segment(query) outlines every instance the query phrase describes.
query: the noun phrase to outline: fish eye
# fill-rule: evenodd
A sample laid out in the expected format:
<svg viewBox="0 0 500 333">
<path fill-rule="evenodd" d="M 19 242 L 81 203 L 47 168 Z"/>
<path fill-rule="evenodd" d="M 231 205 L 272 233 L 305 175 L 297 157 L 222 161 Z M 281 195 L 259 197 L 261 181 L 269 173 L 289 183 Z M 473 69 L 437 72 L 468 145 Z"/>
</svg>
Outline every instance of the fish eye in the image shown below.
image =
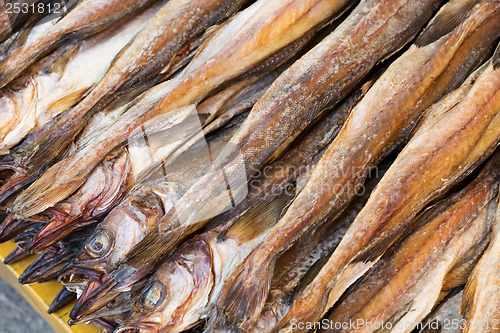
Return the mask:
<svg viewBox="0 0 500 333">
<path fill-rule="evenodd" d="M 95 258 L 104 256 L 110 249 L 112 244 L 112 238 L 108 230 L 102 229 L 95 233 L 90 239 L 85 246 L 85 248 L 90 255 Z"/>
<path fill-rule="evenodd" d="M 157 308 L 166 296 L 166 288 L 163 283 L 158 281 L 154 281 L 148 286 L 142 294 L 138 302 L 137 306 L 140 311 L 144 312 L 151 311 Z"/>
</svg>

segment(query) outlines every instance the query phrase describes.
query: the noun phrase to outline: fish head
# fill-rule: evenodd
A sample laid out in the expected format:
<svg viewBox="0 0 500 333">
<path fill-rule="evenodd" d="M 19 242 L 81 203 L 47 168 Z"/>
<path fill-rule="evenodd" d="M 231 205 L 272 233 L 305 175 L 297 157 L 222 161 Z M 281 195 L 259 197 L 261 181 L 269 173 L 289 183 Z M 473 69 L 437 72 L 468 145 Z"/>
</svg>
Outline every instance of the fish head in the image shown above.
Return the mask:
<svg viewBox="0 0 500 333">
<path fill-rule="evenodd" d="M 19 277 L 18 281 L 22 284 L 40 283 L 42 282 L 49 281 L 56 278 L 60 270 L 72 260 L 72 253 L 60 242 L 50 246 L 41 253 L 22 273 Z"/>
<path fill-rule="evenodd" d="M 82 247 L 78 255 L 69 267 L 60 275 L 59 279 L 64 283 L 70 283 L 71 280 L 77 280 L 86 279 L 97 282 L 105 271 L 116 263 L 141 239 L 145 236 L 146 230 L 143 216 L 126 205 L 113 210 L 99 226 L 95 230 Z"/>
<path fill-rule="evenodd" d="M 213 289 L 215 278 L 213 274 L 213 260 L 211 250 L 205 241 L 200 238 L 188 242 L 179 248 L 156 272 L 151 278 L 136 301 L 132 313 L 128 319 L 118 327 L 117 332 L 125 332 L 134 330 L 171 331 L 183 331 L 193 326 L 200 321 L 207 312 L 210 299 L 210 294 Z"/>
</svg>

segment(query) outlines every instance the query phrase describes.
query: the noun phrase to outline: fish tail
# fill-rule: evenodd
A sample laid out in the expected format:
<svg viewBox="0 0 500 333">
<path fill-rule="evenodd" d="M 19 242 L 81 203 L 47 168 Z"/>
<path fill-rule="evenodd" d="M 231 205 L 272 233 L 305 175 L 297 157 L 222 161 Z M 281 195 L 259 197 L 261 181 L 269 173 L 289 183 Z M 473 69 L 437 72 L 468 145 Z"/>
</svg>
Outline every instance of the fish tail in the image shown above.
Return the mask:
<svg viewBox="0 0 500 333">
<path fill-rule="evenodd" d="M 225 332 L 229 326 L 230 331 L 241 331 L 250 330 L 257 321 L 261 312 L 264 307 L 269 290 L 274 267 L 274 262 L 267 263 L 264 265 L 254 265 L 250 256 L 246 261 L 239 265 L 228 281 L 225 285 L 222 291 L 216 306 L 217 312 L 212 318 L 207 327 L 207 332 Z"/>
</svg>

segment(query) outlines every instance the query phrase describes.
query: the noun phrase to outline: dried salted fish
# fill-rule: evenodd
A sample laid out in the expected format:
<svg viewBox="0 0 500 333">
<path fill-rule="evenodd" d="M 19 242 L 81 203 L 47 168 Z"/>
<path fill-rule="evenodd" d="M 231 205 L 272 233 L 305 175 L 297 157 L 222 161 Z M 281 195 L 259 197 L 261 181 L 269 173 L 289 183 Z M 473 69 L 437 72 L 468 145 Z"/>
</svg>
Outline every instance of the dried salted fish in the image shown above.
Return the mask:
<svg viewBox="0 0 500 333">
<path fill-rule="evenodd" d="M 500 141 L 500 92 L 500 71 L 490 61 L 479 70 L 481 73 L 464 98 L 458 103 L 451 105 L 442 102 L 443 107 L 449 107 L 446 111 L 434 110 L 442 115 L 420 128 L 402 151 L 375 190 L 372 196 L 351 226 L 344 238 L 315 280 L 311 283 L 297 300 L 282 321 L 281 326 L 290 329 L 290 320 L 305 321 L 314 321 L 330 308 L 347 287 L 371 267 L 426 204 L 448 189 L 469 173 L 494 150 Z M 494 57 L 498 57 L 498 47 Z M 496 3 L 497 11 L 500 3 Z"/>
<path fill-rule="evenodd" d="M 339 243 L 350 225 L 364 205 L 372 191 L 387 169 L 390 164 L 384 163 L 370 170 L 368 181 L 356 189 L 356 197 L 340 216 L 331 218 L 319 228 L 308 233 L 291 248 L 280 256 L 277 261 L 271 283 L 269 295 L 264 308 L 260 315 L 259 319 L 252 331 L 257 332 L 271 332 L 280 320 L 286 313 L 295 297 L 300 293 L 319 270 Z"/>
<path fill-rule="evenodd" d="M 17 144 L 36 127 L 39 128 L 49 122 L 60 113 L 67 110 L 75 104 L 102 79 L 108 70 L 117 54 L 133 39 L 146 23 L 159 8 L 158 4 L 128 22 L 112 29 L 109 29 L 81 42 L 69 42 L 62 49 L 47 57 L 28 71 L 20 81 L 22 81 L 21 89 L 16 88 L 19 84 L 12 86 L 3 87 L 0 99 L 0 116 L 3 120 L 0 129 L 0 155 L 8 153 L 10 148 Z M 93 70 L 88 70 L 89 66 Z"/>
<path fill-rule="evenodd" d="M 15 172 L 10 179 L 0 190 L 0 202 L 12 192 L 28 184 L 40 176 L 48 166 L 55 163 L 70 143 L 83 128 L 91 116 L 101 108 L 110 103 L 110 99 L 117 100 L 120 94 L 125 94 L 122 99 L 129 96 L 125 93 L 136 94 L 158 81 L 150 78 L 158 74 L 180 51 L 183 55 L 192 47 L 197 46 L 198 35 L 211 25 L 216 23 L 225 18 L 242 5 L 246 0 L 200 0 L 196 1 L 174 0 L 166 3 L 153 17 L 140 32 L 134 40 L 120 54 L 104 77 L 94 89 L 79 103 L 73 108 L 68 110 L 53 123 L 46 126 L 35 138 L 13 153 L 12 161 L 6 161 L 4 168 L 9 168 Z M 146 0 L 142 0 L 134 2 L 136 7 Z M 85 168 L 90 172 L 95 166 Z M 134 122 L 129 120 L 127 128 Z M 128 3 L 121 1 L 120 5 Z"/>
<path fill-rule="evenodd" d="M 299 179 L 305 176 L 321 156 L 322 151 L 337 134 L 348 115 L 350 108 L 357 100 L 362 92 L 358 92 L 346 100 L 337 108 L 320 121 L 287 152 L 281 157 L 266 166 L 252 182 L 252 189 L 246 199 L 234 209 L 215 219 L 225 221 L 222 225 L 186 241 L 157 271 L 144 291 L 137 300 L 137 309 L 126 322 L 120 325 L 119 330 L 124 330 L 146 326 L 150 329 L 165 331 L 182 331 L 194 325 L 209 314 L 228 276 L 254 247 L 259 245 L 260 240 L 279 219 L 283 210 L 294 197 Z M 159 300 L 152 306 L 152 291 L 156 288 L 166 288 L 170 296 Z"/>
<path fill-rule="evenodd" d="M 322 221 L 327 214 L 338 214 L 352 198 L 355 186 L 364 179 L 366 171 L 397 146 L 404 142 L 410 130 L 426 107 L 460 84 L 470 70 L 489 53 L 492 44 L 500 31 L 500 23 L 496 18 L 500 9 L 500 3 L 481 2 L 468 11 L 471 6 L 463 6 L 465 19 L 450 31 L 443 30 L 439 22 L 449 14 L 450 6 L 456 10 L 452 3 L 445 5 L 413 46 L 394 62 L 388 68 L 355 107 L 339 135 L 326 152 L 310 177 L 307 184 L 281 220 L 267 236 L 262 246 L 254 251 L 233 275 L 219 301 L 221 326 L 228 322 L 235 325 L 251 326 L 256 320 L 266 299 L 275 259 L 299 237 Z M 307 309 L 297 315 L 295 307 L 282 325 L 288 324 L 292 318 L 303 315 L 310 319 L 316 319 L 322 314 L 328 295 L 318 289 L 317 296 L 322 299 L 322 303 L 314 303 L 312 296 Z M 463 55 L 469 58 L 471 54 L 468 70 L 464 71 Z M 341 253 L 350 241 L 342 241 L 336 251 Z M 427 36 L 435 36 L 431 43 L 422 45 Z M 483 51 L 480 56 L 472 51 L 479 47 Z M 483 44 L 485 36 L 489 36 L 489 41 Z M 325 283 L 333 278 L 325 278 Z M 257 281 L 252 284 L 246 281 Z"/>
<path fill-rule="evenodd" d="M 464 291 L 463 298 L 460 308 L 460 312 L 465 317 L 466 322 L 463 328 L 463 332 L 494 332 L 500 330 L 500 315 L 499 311 L 500 307 L 499 275 L 500 269 L 499 255 L 500 216 L 500 196 L 497 205 L 496 214 L 493 225 L 492 238 L 490 244 L 471 275 Z M 500 60 L 497 65 L 500 66 Z"/>
<path fill-rule="evenodd" d="M 0 65 L 0 87 L 3 87 L 16 77 L 24 70 L 42 56 L 56 47 L 58 43 L 73 35 L 84 36 L 93 34 L 107 28 L 115 22 L 138 10 L 147 6 L 153 2 L 152 0 L 83 0 L 48 31 L 37 39 L 25 44 L 20 48 L 15 51 L 7 58 L 2 61 Z"/>
<path fill-rule="evenodd" d="M 362 92 L 361 91 L 349 98 L 320 122 L 292 148 L 284 156 L 265 167 L 260 175 L 252 183 L 252 190 L 244 201 L 233 209 L 215 220 L 226 221 L 222 229 L 231 228 L 232 224 L 236 222 L 244 226 L 247 220 L 254 221 L 259 213 L 259 209 L 274 207 L 288 197 L 278 197 L 285 191 L 288 186 L 293 186 L 294 182 L 308 172 L 312 165 L 319 159 L 321 150 L 335 137 L 347 117 L 351 105 L 356 102 Z M 252 246 L 253 238 L 246 242 L 242 238 L 239 242 L 229 239 L 227 244 L 223 243 L 219 244 L 213 240 L 217 246 L 225 247 L 229 246 L 238 247 L 238 243 L 244 249 L 248 250 Z M 144 261 L 143 269 L 147 271 L 156 265 L 156 261 Z M 223 231 L 219 229 L 215 232 L 209 232 L 205 236 L 209 238 L 216 238 Z M 92 294 L 84 294 L 76 305 L 78 309 L 79 303 L 88 302 L 87 297 Z M 216 289 L 220 290 L 223 281 L 219 281 Z M 280 212 L 272 210 L 274 218 Z M 107 296 L 99 301 L 104 301 L 112 299 Z M 227 266 L 223 273 L 229 274 Z M 196 293 L 205 291 L 196 289 Z M 264 224 L 267 229 L 271 225 Z M 201 238 L 204 243 L 206 238 Z M 265 204 L 259 203 L 265 200 Z M 240 227 L 234 228 L 240 231 Z M 265 233 L 265 229 L 260 232 Z M 184 324 L 180 321 L 179 325 Z M 191 246 L 186 248 L 190 250 Z M 251 211 L 248 215 L 244 215 Z"/>
<path fill-rule="evenodd" d="M 216 173 L 208 175 L 195 184 L 178 203 L 175 211 L 167 215 L 156 233 L 162 234 L 140 242 L 133 252 L 110 276 L 93 296 L 105 293 L 119 284 L 121 288 L 141 278 L 144 273 L 142 269 L 146 253 L 161 256 L 180 240 L 183 235 L 200 227 L 210 214 L 220 213 L 228 205 L 219 201 L 224 200 L 220 184 L 225 184 L 224 175 L 231 175 L 230 179 L 237 179 L 232 183 L 238 183 L 242 177 L 240 165 L 244 162 L 247 174 L 251 174 L 261 165 L 274 154 L 278 153 L 312 121 L 316 118 L 325 106 L 337 102 L 383 57 L 396 50 L 417 32 L 438 5 L 440 1 L 422 1 L 410 3 L 366 1 L 357 9 L 331 34 L 282 74 L 254 107 L 242 128 L 232 139 L 229 146 L 216 160 Z M 231 190 L 233 197 L 240 199 L 243 195 L 239 189 Z M 231 160 L 235 155 L 241 157 L 235 165 Z M 149 256 L 148 260 L 155 261 L 156 257 Z M 406 22 L 398 27 L 395 22 Z M 415 17 L 415 12 L 423 14 Z"/>
<path fill-rule="evenodd" d="M 493 219 L 500 181 L 500 154 L 495 154 L 480 175 L 462 191 L 439 203 L 414 222 L 417 226 L 406 239 L 392 247 L 379 261 L 340 301 L 328 318 L 329 322 L 338 325 L 322 330 L 330 332 L 373 332 L 379 329 L 395 332 L 410 332 L 429 314 L 439 297 L 447 276 L 468 254 L 474 256 L 470 251 L 478 245 L 488 242 Z M 344 325 L 351 322 L 356 323 L 355 327 Z"/>
</svg>

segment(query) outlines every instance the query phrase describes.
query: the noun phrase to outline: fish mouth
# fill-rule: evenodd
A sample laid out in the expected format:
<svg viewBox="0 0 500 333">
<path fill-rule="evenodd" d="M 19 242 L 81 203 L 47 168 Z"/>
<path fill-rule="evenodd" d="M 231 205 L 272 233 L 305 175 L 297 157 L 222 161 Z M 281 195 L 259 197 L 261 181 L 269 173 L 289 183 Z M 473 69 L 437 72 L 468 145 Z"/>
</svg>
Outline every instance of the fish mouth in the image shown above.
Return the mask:
<svg viewBox="0 0 500 333">
<path fill-rule="evenodd" d="M 94 311 L 91 312 L 87 311 L 83 311 L 87 308 L 84 305 L 88 304 L 89 297 L 93 295 L 93 292 L 101 286 L 100 282 L 89 281 L 85 287 L 84 290 L 77 300 L 74 306 L 69 315 L 70 320 L 67 322 L 71 325 L 74 325 L 84 323 L 88 321 L 90 316 Z M 105 305 L 109 302 L 105 302 L 107 303 L 103 305 Z"/>
<path fill-rule="evenodd" d="M 99 265 L 91 265 L 86 263 L 82 263 L 74 261 L 61 270 L 58 276 L 58 281 L 64 285 L 83 285 L 89 282 L 96 282 L 100 281 L 105 272 Z"/>
<path fill-rule="evenodd" d="M 32 254 L 27 252 L 24 250 L 18 247 L 16 247 L 4 260 L 4 264 L 9 265 L 20 261 L 31 256 Z"/>
<path fill-rule="evenodd" d="M 63 287 L 56 297 L 54 299 L 49 307 L 47 311 L 47 313 L 51 314 L 59 310 L 76 299 L 76 295 L 75 293 L 68 290 L 64 287 Z"/>
<path fill-rule="evenodd" d="M 83 294 L 79 298 L 73 308 L 69 316 L 73 323 L 77 323 L 85 321 L 92 314 L 105 306 L 113 300 L 121 295 L 125 289 L 129 289 L 132 284 L 128 281 L 130 277 L 134 275 L 136 268 L 120 266 L 120 268 L 109 275 L 105 273 L 98 282 L 92 282 L 87 285 Z"/>
<path fill-rule="evenodd" d="M 57 279 L 57 276 L 60 270 L 72 260 L 72 252 L 63 250 L 61 251 L 50 251 L 50 248 L 49 251 L 45 251 L 26 268 L 19 277 L 18 280 L 21 284 L 27 284 L 45 282 Z"/>
<path fill-rule="evenodd" d="M 72 233 L 76 229 L 95 223 L 94 220 L 81 221 L 79 220 L 73 220 L 66 214 L 55 210 L 51 210 L 53 217 L 50 222 L 43 227 L 34 237 L 27 249 L 30 252 L 39 252 L 56 243 Z"/>
<path fill-rule="evenodd" d="M 0 244 L 14 238 L 22 232 L 26 230 L 33 222 L 26 221 L 21 219 L 16 219 L 13 214 L 9 214 L 0 225 Z"/>
</svg>

